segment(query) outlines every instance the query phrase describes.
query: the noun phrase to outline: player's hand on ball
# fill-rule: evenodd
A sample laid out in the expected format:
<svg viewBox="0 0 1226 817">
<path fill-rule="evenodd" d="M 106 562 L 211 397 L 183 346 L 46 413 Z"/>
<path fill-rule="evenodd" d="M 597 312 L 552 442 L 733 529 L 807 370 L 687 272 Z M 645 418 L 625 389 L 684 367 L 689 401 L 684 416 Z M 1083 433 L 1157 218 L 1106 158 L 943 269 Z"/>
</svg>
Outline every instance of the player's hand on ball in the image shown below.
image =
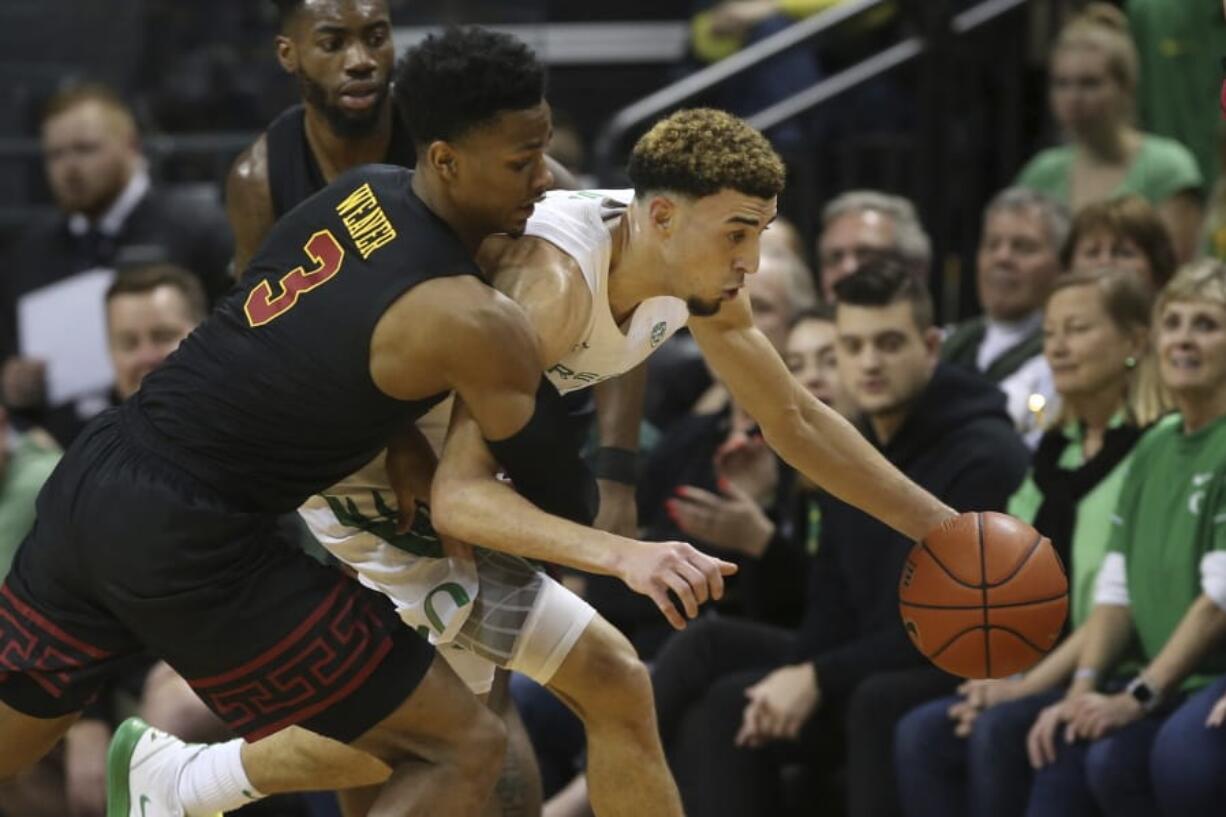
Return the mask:
<svg viewBox="0 0 1226 817">
<path fill-rule="evenodd" d="M 621 552 L 615 573 L 633 590 L 651 598 L 671 625 L 677 629 L 685 629 L 685 618 L 696 618 L 701 605 L 707 601 L 721 599 L 724 591 L 724 577 L 736 573 L 736 565 L 705 554 L 683 542 L 638 542 Z M 685 613 L 684 618 L 668 594 L 670 590 L 680 602 Z"/>
<path fill-rule="evenodd" d="M 795 740 L 804 726 L 818 706 L 820 694 L 813 665 L 808 662 L 779 668 L 745 691 L 748 702 L 744 711 L 742 724 L 735 739 L 736 746 L 755 748 L 775 740 Z"/>
</svg>

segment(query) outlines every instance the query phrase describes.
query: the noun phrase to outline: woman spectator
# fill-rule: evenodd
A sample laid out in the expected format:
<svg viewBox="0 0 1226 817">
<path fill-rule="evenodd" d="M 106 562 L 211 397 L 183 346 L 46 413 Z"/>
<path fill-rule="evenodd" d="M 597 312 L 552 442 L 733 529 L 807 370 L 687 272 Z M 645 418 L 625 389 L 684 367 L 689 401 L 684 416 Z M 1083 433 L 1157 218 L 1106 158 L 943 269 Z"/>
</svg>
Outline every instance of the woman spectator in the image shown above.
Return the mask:
<svg viewBox="0 0 1226 817">
<path fill-rule="evenodd" d="M 1016 183 L 1042 191 L 1068 204 L 1073 210 L 1126 193 L 1138 193 L 1154 205 L 1173 236 L 1177 257 L 1183 262 L 1195 256 L 1202 217 L 1203 179 L 1192 154 L 1182 145 L 1167 138 L 1141 132 L 1134 125 L 1139 60 L 1123 14 L 1112 5 L 1095 2 L 1062 29 L 1054 48 L 1050 64 L 1049 87 L 1051 110 L 1068 143 L 1039 152 L 1021 171 Z"/>
<path fill-rule="evenodd" d="M 1082 630 L 1074 681 L 1062 700 L 1043 710 L 1027 738 L 1027 750 L 1036 772 L 1027 815 L 1053 817 L 1106 813 L 1114 817 L 1151 816 L 1160 813 L 1148 760 L 1165 716 L 1185 695 L 1209 684 L 1226 669 L 1226 653 L 1219 649 L 1226 633 L 1224 540 L 1226 459 L 1226 264 L 1205 260 L 1181 269 L 1159 298 L 1154 326 L 1160 376 L 1178 411 L 1152 428 L 1138 445 L 1114 515 L 1108 549 L 1096 583 L 1094 609 Z M 1135 643 L 1143 668 L 1125 685 L 1101 683 Z M 1192 763 L 1192 747 L 1174 746 L 1176 763 Z M 1220 814 L 1219 800 L 1211 805 Z"/>
<path fill-rule="evenodd" d="M 1071 572 L 1072 623 L 1079 626 L 1087 617 L 1092 603 L 1094 578 L 1106 552 L 1110 516 L 1129 467 L 1131 454 L 1144 426 L 1155 419 L 1159 409 L 1157 397 L 1137 389 L 1135 372 L 1146 347 L 1151 298 L 1148 288 L 1135 274 L 1116 269 L 1091 273 L 1077 273 L 1059 278 L 1045 308 L 1044 348 L 1063 407 L 1057 422 L 1041 439 L 1029 477 L 1009 503 L 1008 512 L 1032 523 L 1051 538 Z M 1023 814 L 1030 779 L 1023 740 L 1037 712 L 1058 697 L 1057 690 L 1073 672 L 1080 637 L 1075 635 L 1022 678 L 966 682 L 957 696 L 938 699 L 913 710 L 898 725 L 895 751 L 902 805 L 908 817 L 969 815 L 999 817 Z"/>
<path fill-rule="evenodd" d="M 1155 292 L 1163 288 L 1174 273 L 1177 265 L 1170 235 L 1155 209 L 1139 195 L 1128 195 L 1084 206 L 1076 215 L 1060 256 L 1063 269 L 1072 272 L 1109 268 L 1133 272 Z"/>
</svg>

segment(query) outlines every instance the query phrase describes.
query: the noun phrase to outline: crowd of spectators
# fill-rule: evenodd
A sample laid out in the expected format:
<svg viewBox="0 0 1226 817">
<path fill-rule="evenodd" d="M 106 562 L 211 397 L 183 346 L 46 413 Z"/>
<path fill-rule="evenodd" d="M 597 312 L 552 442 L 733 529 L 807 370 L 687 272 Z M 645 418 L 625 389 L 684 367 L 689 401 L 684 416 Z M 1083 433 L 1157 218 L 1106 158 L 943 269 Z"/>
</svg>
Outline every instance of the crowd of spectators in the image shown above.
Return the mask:
<svg viewBox="0 0 1226 817">
<path fill-rule="evenodd" d="M 825 196 L 813 247 L 782 217 L 764 235 L 761 264 L 748 283 L 756 321 L 801 384 L 855 425 L 900 470 L 958 510 L 1001 510 L 1029 521 L 1054 542 L 1070 577 L 1070 621 L 1061 644 L 1032 670 L 1013 678 L 965 682 L 930 666 L 909 641 L 897 615 L 897 581 L 910 541 L 799 477 L 766 446 L 754 422 L 706 368 L 684 331 L 650 361 L 637 494 L 639 527 L 645 539 L 685 539 L 741 566 L 727 596 L 681 633 L 672 633 L 651 603 L 604 577 L 572 581 L 651 665 L 661 734 L 689 815 L 848 815 L 852 817 L 1206 815 L 1220 813 L 1226 769 L 1226 269 L 1226 221 L 1216 59 L 1226 53 L 1226 20 L 1218 0 L 1129 0 L 1121 6 L 1090 2 L 1066 22 L 1050 48 L 1049 111 L 1062 140 L 1032 157 L 982 208 L 974 280 L 981 315 L 942 325 L 929 289 L 942 266 L 917 204 L 892 191 L 861 189 Z M 133 110 L 102 85 L 78 85 L 51 98 L 38 124 L 45 169 L 57 212 L 23 230 L 0 271 L 0 576 L 36 516 L 35 497 L 61 452 L 94 414 L 131 396 L 231 285 L 233 240 L 219 204 L 164 191 L 148 171 Z M 212 739 L 222 729 L 168 666 L 136 662 L 73 730 L 52 760 L 0 793 L 2 817 L 104 814 L 104 750 L 117 719 L 130 711 L 188 739 Z M 581 725 L 549 693 L 517 677 L 511 686 L 537 750 L 551 817 L 585 816 Z M 693 46 L 697 60 L 711 62 L 842 0 L 724 0 L 695 7 Z M 732 97 L 774 102 L 821 77 L 822 55 L 798 51 L 747 76 Z M 769 134 L 787 151 L 821 134 L 820 122 L 803 121 Z M 263 803 L 266 814 L 333 814 L 325 799 Z M 866 32 L 890 24 L 893 7 L 858 23 Z"/>
</svg>

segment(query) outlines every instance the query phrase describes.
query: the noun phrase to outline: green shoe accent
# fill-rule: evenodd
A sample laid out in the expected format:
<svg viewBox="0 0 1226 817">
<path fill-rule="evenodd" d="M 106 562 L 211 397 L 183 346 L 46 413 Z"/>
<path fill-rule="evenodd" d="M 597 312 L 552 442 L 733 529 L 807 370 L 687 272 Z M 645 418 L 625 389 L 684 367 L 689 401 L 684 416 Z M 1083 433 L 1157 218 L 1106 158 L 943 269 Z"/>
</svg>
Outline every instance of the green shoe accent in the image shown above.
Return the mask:
<svg viewBox="0 0 1226 817">
<path fill-rule="evenodd" d="M 133 717 L 124 721 L 115 732 L 109 746 L 107 756 L 107 817 L 130 817 L 131 802 L 130 797 L 129 777 L 131 760 L 136 746 L 140 739 L 150 727 L 143 720 Z"/>
</svg>

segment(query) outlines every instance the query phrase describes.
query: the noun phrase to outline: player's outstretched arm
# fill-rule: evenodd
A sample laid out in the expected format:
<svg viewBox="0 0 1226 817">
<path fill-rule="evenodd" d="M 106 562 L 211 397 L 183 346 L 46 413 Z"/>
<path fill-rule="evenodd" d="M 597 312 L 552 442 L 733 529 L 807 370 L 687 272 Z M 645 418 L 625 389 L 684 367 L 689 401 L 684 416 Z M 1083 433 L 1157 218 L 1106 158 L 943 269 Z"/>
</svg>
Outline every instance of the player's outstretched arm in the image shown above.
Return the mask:
<svg viewBox="0 0 1226 817">
<path fill-rule="evenodd" d="M 233 274 L 236 279 L 241 278 L 248 264 L 275 221 L 269 181 L 266 152 L 266 137 L 261 135 L 259 139 L 237 157 L 226 179 L 226 213 L 235 238 L 235 248 L 233 264 Z"/>
<path fill-rule="evenodd" d="M 723 596 L 723 577 L 735 573 L 736 565 L 705 555 L 684 542 L 643 542 L 588 528 L 543 512 L 496 477 L 499 466 L 483 440 L 481 430 L 463 403 L 459 401 L 435 477 L 431 502 L 433 523 L 440 534 L 489 548 L 594 573 L 616 576 L 637 592 L 649 596 L 674 627 L 683 629 L 685 620 L 668 596 L 675 593 L 688 617 L 696 616 L 701 603 Z"/>
<path fill-rule="evenodd" d="M 743 293 L 710 318 L 691 318 L 689 326 L 710 365 L 740 405 L 757 421 L 768 444 L 786 461 L 830 493 L 868 513 L 911 539 L 919 540 L 956 512 L 906 477 L 880 454 L 848 421 L 816 399 L 796 381 L 764 335 L 754 327 L 747 294 Z"/>
</svg>

